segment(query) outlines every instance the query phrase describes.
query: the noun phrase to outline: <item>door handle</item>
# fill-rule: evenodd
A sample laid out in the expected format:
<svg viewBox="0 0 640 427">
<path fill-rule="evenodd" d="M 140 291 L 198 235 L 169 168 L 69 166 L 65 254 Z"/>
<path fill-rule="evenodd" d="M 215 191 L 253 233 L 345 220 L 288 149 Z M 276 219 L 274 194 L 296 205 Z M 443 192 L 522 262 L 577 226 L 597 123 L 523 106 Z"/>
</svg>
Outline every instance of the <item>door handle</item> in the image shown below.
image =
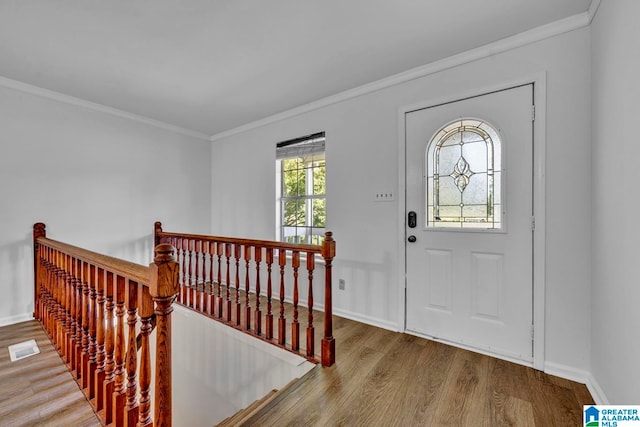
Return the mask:
<svg viewBox="0 0 640 427">
<path fill-rule="evenodd" d="M 415 243 L 417 239 L 416 236 L 412 235 L 410 235 L 407 240 L 411 243 Z"/>
</svg>

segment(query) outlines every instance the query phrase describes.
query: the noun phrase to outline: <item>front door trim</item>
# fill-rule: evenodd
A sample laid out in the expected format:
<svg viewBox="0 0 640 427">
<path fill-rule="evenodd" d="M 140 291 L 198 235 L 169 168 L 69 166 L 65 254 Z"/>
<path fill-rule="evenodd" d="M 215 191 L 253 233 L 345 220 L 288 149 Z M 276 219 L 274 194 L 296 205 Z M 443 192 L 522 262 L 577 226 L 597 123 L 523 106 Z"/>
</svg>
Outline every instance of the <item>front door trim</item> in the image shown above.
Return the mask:
<svg viewBox="0 0 640 427">
<path fill-rule="evenodd" d="M 485 87 L 434 99 L 428 100 L 398 108 L 398 180 L 399 184 L 398 199 L 398 290 L 399 294 L 398 321 L 399 329 L 406 332 L 406 237 L 405 233 L 406 195 L 406 167 L 405 163 L 406 151 L 405 118 L 408 113 L 414 111 L 510 88 L 516 86 L 532 83 L 534 87 L 535 119 L 533 126 L 533 204 L 535 227 L 533 238 L 533 322 L 532 328 L 533 344 L 533 368 L 544 371 L 545 353 L 545 317 L 546 225 L 545 159 L 546 151 L 546 72 L 539 72 L 509 81 L 505 81 Z"/>
</svg>

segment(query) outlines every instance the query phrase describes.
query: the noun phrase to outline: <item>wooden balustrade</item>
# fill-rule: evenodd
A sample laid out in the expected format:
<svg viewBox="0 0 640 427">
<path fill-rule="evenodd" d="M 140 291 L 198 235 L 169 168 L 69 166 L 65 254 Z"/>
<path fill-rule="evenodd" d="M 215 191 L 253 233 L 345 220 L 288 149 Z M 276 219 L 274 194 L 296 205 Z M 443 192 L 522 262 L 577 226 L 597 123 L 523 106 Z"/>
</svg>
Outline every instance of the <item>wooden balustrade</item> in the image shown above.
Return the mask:
<svg viewBox="0 0 640 427">
<path fill-rule="evenodd" d="M 335 362 L 335 343 L 332 333 L 332 261 L 335 256 L 335 243 L 330 232 L 325 233 L 325 239 L 322 245 L 301 245 L 270 241 L 187 234 L 163 231 L 161 223 L 155 222 L 155 244 L 168 243 L 176 248 L 180 283 L 179 303 L 263 340 L 304 356 L 309 360 L 316 361 L 315 344 L 314 309 L 321 308 L 324 312 L 322 319 L 323 333 L 319 358 L 323 366 L 332 366 Z M 314 287 L 318 278 L 316 272 L 316 256 L 321 257 L 324 265 L 324 287 Z M 314 307 L 314 292 L 324 291 L 324 307 Z M 305 327 L 306 340 L 300 341 L 300 323 Z M 306 319 L 301 316 L 301 307 L 306 307 Z M 293 305 L 291 314 L 285 307 L 286 303 Z M 274 314 L 274 300 L 279 304 Z M 306 294 L 299 292 L 304 286 L 307 290 Z M 266 289 L 261 285 L 266 282 Z"/>
<path fill-rule="evenodd" d="M 179 267 L 174 257 L 174 247 L 165 243 L 156 246 L 154 261 L 147 267 L 103 255 L 47 238 L 44 223 L 34 224 L 34 315 L 41 323 L 58 351 L 104 424 L 116 426 L 171 426 L 171 320 L 172 304 L 179 290 L 178 283 Z M 156 366 L 152 379 L 151 370 L 150 338 L 154 323 L 156 339 Z M 151 384 L 153 380 L 155 389 L 154 399 L 155 413 L 151 416 Z M 136 329 L 140 329 L 140 347 L 138 347 Z"/>
</svg>

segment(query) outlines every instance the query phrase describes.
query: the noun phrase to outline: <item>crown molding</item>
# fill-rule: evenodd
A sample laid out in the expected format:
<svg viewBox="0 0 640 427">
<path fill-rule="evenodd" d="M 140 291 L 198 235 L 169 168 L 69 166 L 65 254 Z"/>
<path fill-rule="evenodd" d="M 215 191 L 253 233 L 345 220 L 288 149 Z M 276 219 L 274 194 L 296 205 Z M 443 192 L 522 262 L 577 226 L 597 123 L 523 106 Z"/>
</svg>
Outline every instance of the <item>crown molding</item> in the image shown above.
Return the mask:
<svg viewBox="0 0 640 427">
<path fill-rule="evenodd" d="M 36 86 L 0 76 L 0 86 L 45 98 L 95 111 L 130 120 L 179 134 L 207 141 L 210 140 L 210 136 L 205 134 L 163 122 L 115 108 L 92 102 Z"/>
<path fill-rule="evenodd" d="M 215 141 L 315 110 L 387 88 L 445 70 L 543 40 L 551 37 L 572 31 L 589 25 L 591 17 L 589 12 L 583 12 L 518 34 L 456 55 L 421 66 L 351 89 L 312 102 L 214 135 L 210 136 L 211 141 Z M 595 2 L 599 3 L 599 0 L 592 0 L 592 7 Z"/>
</svg>

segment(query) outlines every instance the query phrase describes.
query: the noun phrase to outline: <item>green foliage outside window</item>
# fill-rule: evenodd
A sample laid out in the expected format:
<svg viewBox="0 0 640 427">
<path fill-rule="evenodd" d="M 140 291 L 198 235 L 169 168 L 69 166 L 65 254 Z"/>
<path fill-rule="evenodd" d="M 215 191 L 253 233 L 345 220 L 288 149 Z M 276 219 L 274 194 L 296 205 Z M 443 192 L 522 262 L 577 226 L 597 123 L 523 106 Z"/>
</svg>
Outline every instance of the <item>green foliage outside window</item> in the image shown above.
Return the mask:
<svg viewBox="0 0 640 427">
<path fill-rule="evenodd" d="M 322 240 L 326 221 L 325 184 L 325 162 L 324 155 L 313 155 L 305 158 L 300 157 L 283 159 L 281 164 L 282 178 L 282 193 L 281 204 L 282 212 L 283 240 L 292 243 L 301 243 L 320 244 Z"/>
</svg>

